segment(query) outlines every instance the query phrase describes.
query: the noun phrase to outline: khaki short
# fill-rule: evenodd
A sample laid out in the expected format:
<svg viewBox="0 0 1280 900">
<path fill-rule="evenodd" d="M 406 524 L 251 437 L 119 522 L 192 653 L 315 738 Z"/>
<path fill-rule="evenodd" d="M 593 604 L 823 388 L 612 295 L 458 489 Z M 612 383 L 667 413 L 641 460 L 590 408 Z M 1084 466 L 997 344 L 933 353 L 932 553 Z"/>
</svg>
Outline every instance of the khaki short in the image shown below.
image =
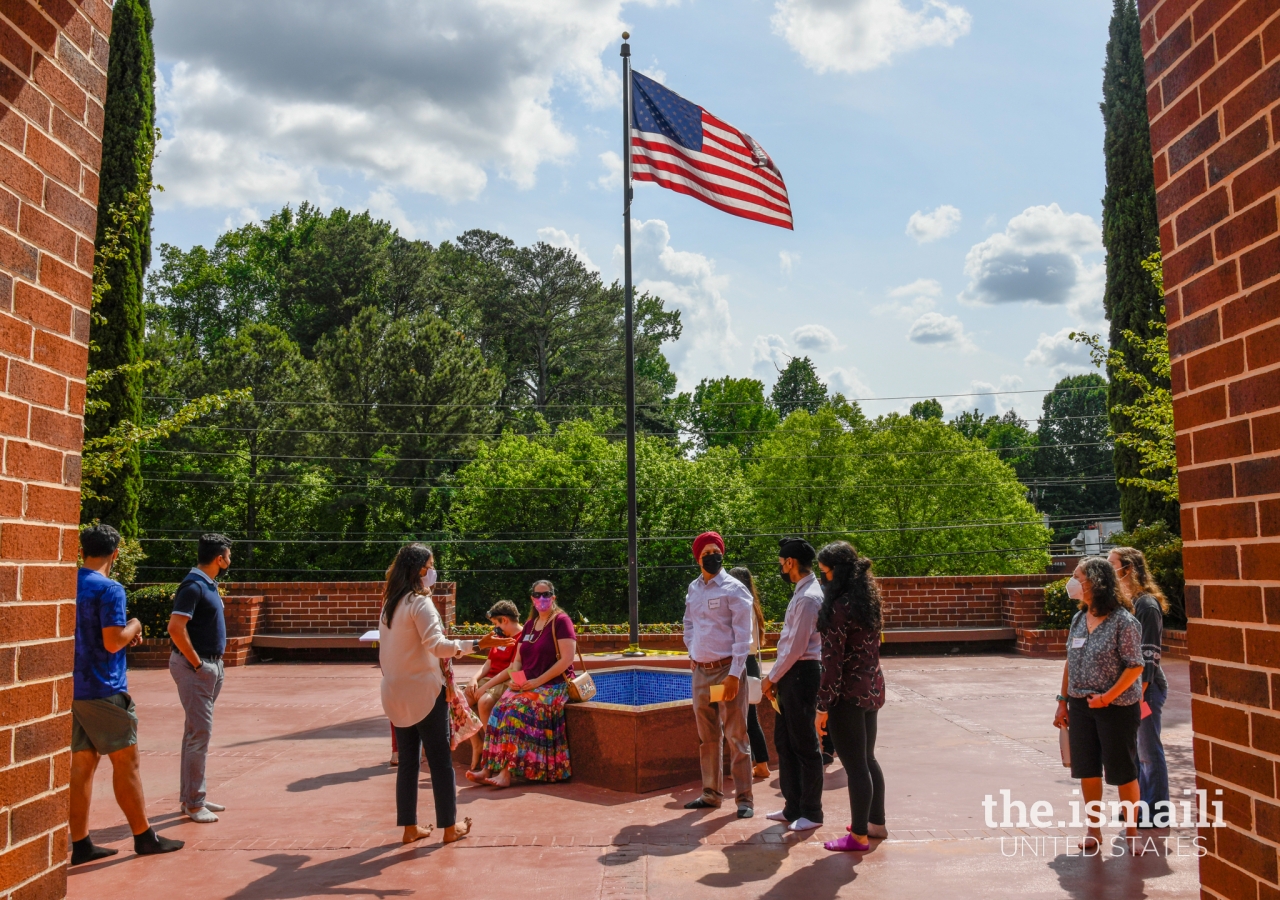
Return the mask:
<svg viewBox="0 0 1280 900">
<path fill-rule="evenodd" d="M 72 700 L 72 753 L 90 749 L 101 755 L 107 755 L 137 744 L 137 720 L 135 704 L 128 693 L 122 692 L 102 699 L 84 700 Z"/>
<path fill-rule="evenodd" d="M 492 705 L 496 705 L 506 691 L 508 686 L 509 682 L 506 682 L 493 687 L 483 693 L 482 697 L 485 696 L 489 697 Z"/>
</svg>

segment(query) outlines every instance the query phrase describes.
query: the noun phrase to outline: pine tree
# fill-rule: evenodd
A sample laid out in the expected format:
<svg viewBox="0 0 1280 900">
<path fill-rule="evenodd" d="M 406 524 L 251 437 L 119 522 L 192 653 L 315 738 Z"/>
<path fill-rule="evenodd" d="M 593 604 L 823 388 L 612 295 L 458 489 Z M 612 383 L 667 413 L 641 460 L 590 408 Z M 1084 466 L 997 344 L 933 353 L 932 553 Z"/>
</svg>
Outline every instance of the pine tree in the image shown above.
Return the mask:
<svg viewBox="0 0 1280 900">
<path fill-rule="evenodd" d="M 1109 345 L 1123 354 L 1128 367 L 1158 382 L 1139 348 L 1129 346 L 1122 333 L 1127 329 L 1144 337 L 1152 337 L 1151 322 L 1163 320 L 1162 299 L 1141 262 L 1160 249 L 1139 20 L 1134 0 L 1115 0 L 1104 71 L 1102 112 L 1105 126 L 1104 148 L 1107 186 L 1103 202 L 1103 239 L 1106 252 L 1106 286 L 1103 305 L 1110 324 Z M 1150 524 L 1161 519 L 1176 531 L 1179 527 L 1178 505 L 1145 488 L 1128 484 L 1120 488 L 1120 508 L 1125 528 L 1132 529 L 1140 520 Z M 1114 454 L 1116 476 L 1137 478 L 1142 464 L 1134 450 L 1117 444 Z M 1111 377 L 1108 393 L 1109 410 L 1135 401 L 1135 388 Z M 1111 412 L 1111 427 L 1118 433 L 1131 428 L 1125 416 Z"/>
<path fill-rule="evenodd" d="M 100 317 L 92 327 L 91 370 L 107 370 L 141 363 L 144 334 L 143 289 L 145 272 L 150 262 L 151 209 L 149 191 L 155 137 L 153 19 L 149 0 L 116 0 L 113 9 L 100 179 L 97 242 L 101 248 L 105 230 L 113 225 L 111 210 L 132 206 L 139 214 L 121 237 L 122 258 L 102 260 L 107 287 L 95 311 Z M 137 514 L 142 485 L 139 452 L 133 448 L 122 466 L 97 490 L 106 499 L 87 501 L 81 514 L 85 522 L 98 518 L 115 526 L 128 538 L 137 535 Z M 86 415 L 86 438 L 108 434 L 118 422 L 140 422 L 142 415 L 142 373 L 136 369 L 119 371 L 96 396 L 106 404 Z"/>
<path fill-rule="evenodd" d="M 797 409 L 804 409 L 813 415 L 827 400 L 827 385 L 819 379 L 811 359 L 807 357 L 793 357 L 781 373 L 771 392 L 771 401 L 783 420 Z"/>
</svg>

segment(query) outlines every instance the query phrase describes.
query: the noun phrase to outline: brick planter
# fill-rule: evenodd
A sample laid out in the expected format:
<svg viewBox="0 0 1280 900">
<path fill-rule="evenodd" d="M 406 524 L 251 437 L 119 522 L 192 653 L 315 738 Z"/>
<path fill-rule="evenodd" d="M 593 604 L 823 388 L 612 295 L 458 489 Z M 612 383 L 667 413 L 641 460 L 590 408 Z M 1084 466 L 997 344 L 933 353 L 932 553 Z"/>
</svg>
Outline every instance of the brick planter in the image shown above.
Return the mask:
<svg viewBox="0 0 1280 900">
<path fill-rule="evenodd" d="M 150 668 L 167 668 L 172 650 L 168 637 L 160 639 L 145 639 L 138 645 L 127 650 L 127 664 L 129 668 L 137 669 Z M 252 636 L 228 636 L 223 659 L 224 667 L 239 667 L 253 661 Z"/>
<path fill-rule="evenodd" d="M 1018 627 L 1017 632 L 1017 653 L 1024 656 L 1046 658 L 1065 658 L 1068 629 L 1043 629 Z"/>
</svg>

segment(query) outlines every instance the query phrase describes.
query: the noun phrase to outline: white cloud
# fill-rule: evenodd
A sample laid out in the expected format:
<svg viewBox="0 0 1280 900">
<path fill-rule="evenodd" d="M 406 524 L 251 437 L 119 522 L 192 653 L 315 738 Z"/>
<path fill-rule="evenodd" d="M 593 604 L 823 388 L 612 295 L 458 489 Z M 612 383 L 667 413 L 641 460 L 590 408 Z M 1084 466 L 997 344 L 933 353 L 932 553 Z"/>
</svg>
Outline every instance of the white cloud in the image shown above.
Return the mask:
<svg viewBox="0 0 1280 900">
<path fill-rule="evenodd" d="M 946 316 L 937 312 L 926 312 L 914 321 L 908 331 L 907 338 L 914 343 L 929 345 L 953 346 L 965 349 L 972 349 L 973 345 L 960 319 L 955 316 Z"/>
<path fill-rule="evenodd" d="M 333 0 L 223 0 L 217 4 L 155 0 L 157 54 L 166 77 L 157 88 L 158 111 L 165 133 L 156 176 L 169 189 L 160 200 L 169 204 L 234 208 L 308 199 L 324 202 L 343 173 L 453 200 L 477 197 L 493 171 L 524 189 L 533 186 L 539 167 L 571 158 L 577 142 L 552 111 L 552 89 L 568 88 L 598 108 L 614 103 L 621 80 L 600 54 L 620 33 L 623 0 L 370 0 L 355 4 Z"/>
<path fill-rule="evenodd" d="M 1006 375 L 1000 377 L 998 385 L 979 380 L 971 381 L 969 387 L 973 393 L 945 399 L 942 403 L 947 417 L 952 417 L 958 413 L 976 410 L 985 416 L 1000 415 L 1014 407 L 1018 395 L 1000 393 L 1019 389 L 1023 382 L 1020 376 Z"/>
<path fill-rule="evenodd" d="M 950 205 L 942 205 L 927 213 L 918 210 L 910 216 L 905 233 L 920 244 L 935 241 L 953 234 L 958 230 L 962 217 L 959 209 Z"/>
<path fill-rule="evenodd" d="M 366 205 L 368 210 L 373 217 L 386 220 L 399 231 L 401 235 L 409 239 L 415 239 L 418 234 L 418 228 L 408 217 L 400 205 L 398 199 L 386 186 L 382 186 L 369 195 Z"/>
<path fill-rule="evenodd" d="M 1042 366 L 1048 368 L 1053 379 L 1057 380 L 1069 375 L 1092 371 L 1094 367 L 1085 346 L 1070 339 L 1069 334 L 1076 329 L 1064 328 L 1052 335 L 1041 333 L 1035 346 L 1024 360 L 1028 366 Z"/>
<path fill-rule="evenodd" d="M 777 0 L 772 25 L 774 33 L 783 36 L 809 67 L 819 72 L 836 71 L 850 73 L 868 71 L 889 63 L 895 54 L 927 46 L 949 46 L 970 31 L 971 17 L 965 8 L 938 0 L 912 0 L 912 9 L 902 0 Z"/>
<path fill-rule="evenodd" d="M 752 355 L 752 371 L 754 376 L 768 386 L 775 381 L 779 371 L 785 367 L 791 358 L 786 340 L 781 336 L 774 334 L 757 336 L 753 342 Z"/>
<path fill-rule="evenodd" d="M 918 279 L 914 282 L 890 290 L 887 295 L 892 298 L 889 302 L 875 306 L 871 311 L 874 316 L 893 315 L 899 318 L 914 320 L 934 309 L 936 305 L 935 298 L 941 295 L 942 287 L 940 283 L 931 279 Z"/>
<path fill-rule="evenodd" d="M 1101 294 L 1105 279 L 1100 229 L 1094 219 L 1082 214 L 1067 214 L 1055 203 L 1046 206 L 1030 207 L 1010 220 L 1006 229 L 973 246 L 966 256 L 965 271 L 971 282 L 959 298 L 963 303 L 996 304 L 1028 302 L 1051 306 L 1065 306 L 1075 315 L 1085 321 L 1094 321 L 1100 313 Z"/>
<path fill-rule="evenodd" d="M 816 324 L 810 324 L 798 327 L 791 333 L 791 338 L 801 349 L 816 352 L 829 352 L 841 348 L 838 339 L 832 331 L 824 326 Z"/>
<path fill-rule="evenodd" d="M 605 190 L 621 190 L 624 166 L 622 157 L 618 153 L 611 151 L 605 151 L 598 156 L 605 170 L 605 174 L 601 176 L 594 182 L 593 187 Z"/>
<path fill-rule="evenodd" d="M 593 263 L 581 245 L 580 237 L 577 233 L 571 236 L 565 231 L 551 226 L 543 226 L 536 231 L 539 240 L 552 246 L 567 249 L 573 252 L 586 268 L 599 273 L 600 268 Z"/>
<path fill-rule="evenodd" d="M 728 277 L 715 274 L 715 261 L 700 253 L 676 250 L 671 244 L 670 229 L 664 220 L 632 221 L 633 271 L 637 280 L 636 289 L 661 296 L 669 306 L 680 310 L 683 332 L 681 339 L 663 350 L 679 380 L 681 389 L 688 389 L 704 377 L 720 377 L 743 370 L 741 344 L 733 331 L 729 304 L 723 293 L 728 284 Z M 622 267 L 622 246 L 614 249 L 614 262 L 617 269 Z"/>
<path fill-rule="evenodd" d="M 942 287 L 937 280 L 921 278 L 911 283 L 894 288 L 889 291 L 889 296 L 895 298 L 924 296 L 936 298 L 941 295 Z"/>
<path fill-rule="evenodd" d="M 789 274 L 793 271 L 794 264 L 800 260 L 800 254 L 791 251 L 781 250 L 779 253 L 779 260 L 780 270 L 782 273 Z"/>
<path fill-rule="evenodd" d="M 837 367 L 826 373 L 823 377 L 832 393 L 840 393 L 850 399 L 867 399 L 875 395 L 862 379 L 861 373 L 854 367 L 841 368 Z"/>
</svg>

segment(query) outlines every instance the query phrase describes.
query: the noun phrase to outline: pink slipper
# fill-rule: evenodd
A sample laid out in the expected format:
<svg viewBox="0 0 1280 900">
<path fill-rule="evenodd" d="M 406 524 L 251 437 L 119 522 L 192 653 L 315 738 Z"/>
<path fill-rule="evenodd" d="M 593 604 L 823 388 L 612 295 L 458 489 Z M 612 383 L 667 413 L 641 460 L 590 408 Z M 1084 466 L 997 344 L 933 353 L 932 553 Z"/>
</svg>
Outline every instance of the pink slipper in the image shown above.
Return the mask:
<svg viewBox="0 0 1280 900">
<path fill-rule="evenodd" d="M 858 841 L 850 834 L 846 835 L 836 840 L 828 841 L 823 844 L 826 850 L 833 851 L 866 851 L 870 849 L 869 843 L 865 843 Z"/>
</svg>

